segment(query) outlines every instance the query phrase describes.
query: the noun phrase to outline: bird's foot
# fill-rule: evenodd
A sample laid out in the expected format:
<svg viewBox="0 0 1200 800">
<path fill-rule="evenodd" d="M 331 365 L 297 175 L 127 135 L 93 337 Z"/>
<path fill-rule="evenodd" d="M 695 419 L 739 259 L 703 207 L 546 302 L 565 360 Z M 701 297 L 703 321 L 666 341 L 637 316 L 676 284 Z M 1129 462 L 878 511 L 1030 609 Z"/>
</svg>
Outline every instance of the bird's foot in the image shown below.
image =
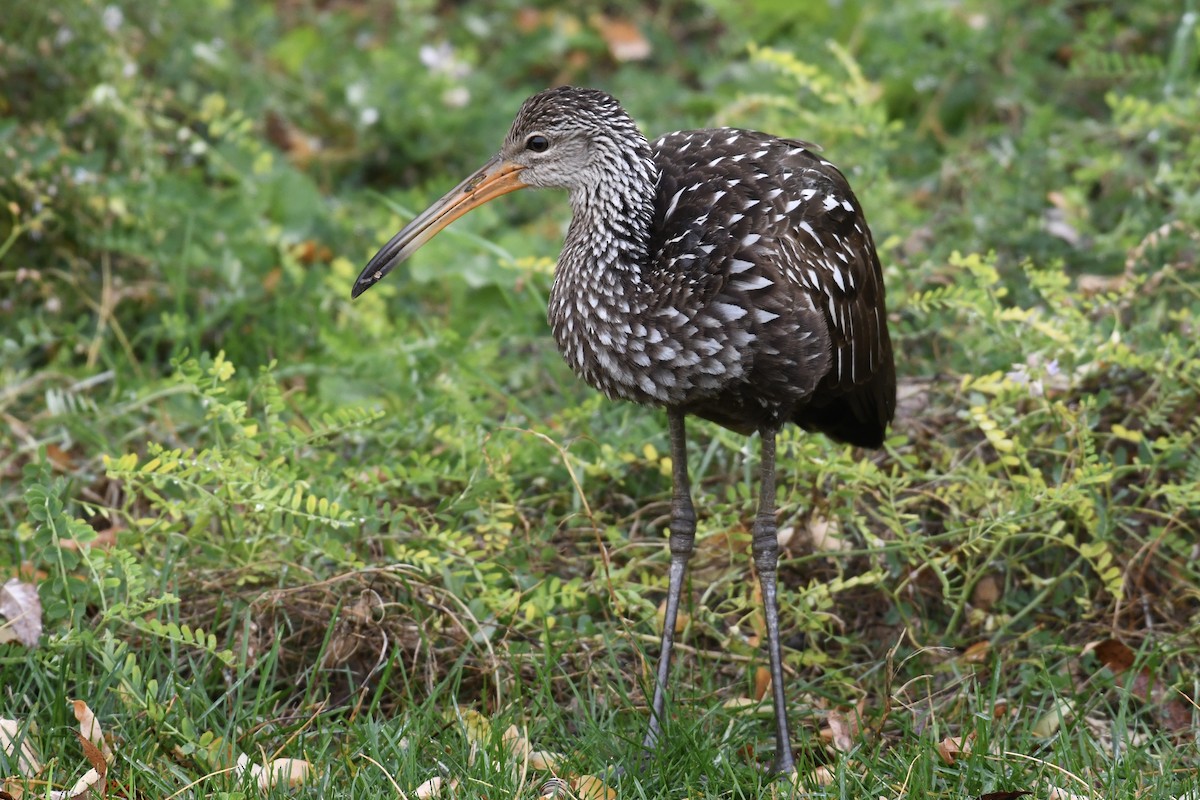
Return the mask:
<svg viewBox="0 0 1200 800">
<path fill-rule="evenodd" d="M 771 769 L 771 774 L 781 779 L 787 779 L 791 776 L 797 776 L 797 771 L 794 759 L 791 753 L 781 755 L 777 755 L 774 763 Z"/>
<path fill-rule="evenodd" d="M 803 797 L 808 796 L 801 785 L 798 772 L 794 768 L 786 772 L 772 770 L 773 778 L 770 784 L 770 797 L 774 800 L 786 800 L 790 798 Z"/>
</svg>

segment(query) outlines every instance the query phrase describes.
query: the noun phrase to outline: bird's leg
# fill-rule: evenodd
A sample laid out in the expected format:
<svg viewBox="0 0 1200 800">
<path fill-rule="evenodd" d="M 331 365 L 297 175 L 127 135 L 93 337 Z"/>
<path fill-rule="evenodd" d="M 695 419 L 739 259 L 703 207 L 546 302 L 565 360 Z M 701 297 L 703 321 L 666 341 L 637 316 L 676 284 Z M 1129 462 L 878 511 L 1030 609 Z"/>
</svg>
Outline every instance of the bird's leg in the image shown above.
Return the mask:
<svg viewBox="0 0 1200 800">
<path fill-rule="evenodd" d="M 776 427 L 764 427 L 760 430 L 762 454 L 761 458 L 760 501 L 753 531 L 752 551 L 760 582 L 767 630 L 771 680 L 776 721 L 776 753 L 775 770 L 778 774 L 787 775 L 794 771 L 795 765 L 789 735 L 782 663 L 777 595 L 777 567 L 779 550 L 775 517 L 776 480 L 775 475 Z"/>
<path fill-rule="evenodd" d="M 669 540 L 670 558 L 668 593 L 663 623 L 662 639 L 652 703 L 649 727 L 643 743 L 643 750 L 647 755 L 654 750 L 660 738 L 664 716 L 665 696 L 675 632 L 677 615 L 687 563 L 692 553 L 696 528 L 696 517 L 690 494 L 687 460 L 684 413 L 676 409 L 668 409 L 668 416 L 673 486 Z"/>
</svg>

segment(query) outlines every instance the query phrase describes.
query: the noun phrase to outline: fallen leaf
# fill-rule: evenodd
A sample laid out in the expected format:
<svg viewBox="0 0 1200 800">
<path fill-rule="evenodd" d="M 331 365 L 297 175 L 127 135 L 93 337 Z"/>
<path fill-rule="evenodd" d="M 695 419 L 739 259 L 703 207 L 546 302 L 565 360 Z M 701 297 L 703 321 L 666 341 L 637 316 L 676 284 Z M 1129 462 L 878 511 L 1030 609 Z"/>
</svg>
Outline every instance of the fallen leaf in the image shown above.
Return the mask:
<svg viewBox="0 0 1200 800">
<path fill-rule="evenodd" d="M 1133 650 L 1123 643 L 1115 639 L 1107 639 L 1102 641 L 1087 644 L 1083 649 L 1083 653 L 1094 652 L 1102 664 L 1118 675 L 1132 667 L 1135 661 L 1135 654 Z"/>
<path fill-rule="evenodd" d="M 557 771 L 566 760 L 566 756 L 560 753 L 539 750 L 529 752 L 529 764 L 534 769 L 544 771 Z"/>
<path fill-rule="evenodd" d="M 321 147 L 320 141 L 315 137 L 299 129 L 293 122 L 274 110 L 269 110 L 266 115 L 264 128 L 268 140 L 286 153 L 292 162 L 302 167 L 308 164 Z"/>
<path fill-rule="evenodd" d="M 960 756 L 968 754 L 971 751 L 973 734 L 966 737 L 948 737 L 942 740 L 937 746 L 937 751 L 940 758 L 948 765 L 954 764 Z"/>
<path fill-rule="evenodd" d="M 990 641 L 984 640 L 969 645 L 959 658 L 961 662 L 969 664 L 980 664 L 986 662 L 989 654 L 991 645 Z"/>
<path fill-rule="evenodd" d="M 819 765 L 811 774 L 813 781 L 819 786 L 828 786 L 833 784 L 835 777 L 833 770 L 828 765 Z"/>
<path fill-rule="evenodd" d="M 329 247 L 312 239 L 308 239 L 292 247 L 291 252 L 302 264 L 309 265 L 316 263 L 327 263 L 333 259 L 334 253 Z M 277 266 L 272 272 L 281 271 Z"/>
<path fill-rule="evenodd" d="M 112 525 L 101 530 L 97 530 L 92 538 L 84 545 L 73 539 L 60 539 L 60 546 L 66 549 L 109 549 L 116 545 L 118 534 L 124 529 L 116 525 Z"/>
<path fill-rule="evenodd" d="M 21 734 L 22 724 L 17 720 L 0 718 L 0 747 L 11 761 L 16 756 L 17 769 L 23 777 L 30 777 L 41 772 L 42 767 L 33 743 L 30 739 L 27 731 L 23 738 Z"/>
<path fill-rule="evenodd" d="M 1011 800 L 1032 794 L 1032 792 L 1023 790 L 1021 791 L 999 791 L 980 795 L 976 800 Z"/>
<path fill-rule="evenodd" d="M 105 761 L 111 761 L 113 757 L 113 752 L 104 738 L 101 726 L 87 703 L 81 700 L 73 700 L 71 704 L 75 718 L 80 723 L 80 733 L 83 739 L 95 746 L 102 754 Z"/>
<path fill-rule="evenodd" d="M 769 669 L 763 666 L 759 666 L 755 672 L 755 684 L 753 697 L 755 701 L 761 701 L 769 690 L 771 685 L 771 675 Z"/>
<path fill-rule="evenodd" d="M 528 6 L 523 6 L 517 10 L 514 24 L 519 33 L 528 34 L 532 33 L 545 24 L 543 12 Z"/>
<path fill-rule="evenodd" d="M 682 634 L 690 621 L 690 616 L 684 611 L 678 609 L 675 622 L 674 631 L 677 636 Z M 659 605 L 656 612 L 656 629 L 661 633 L 665 628 L 666 605 L 665 598 Z"/>
<path fill-rule="evenodd" d="M 843 753 L 849 753 L 854 747 L 854 737 L 857 732 L 857 714 L 853 719 L 845 712 L 838 710 L 831 710 L 827 716 L 829 736 L 826 738 L 826 730 L 821 731 L 822 737 L 829 739 L 836 750 Z"/>
<path fill-rule="evenodd" d="M 795 527 L 791 525 L 786 525 L 777 529 L 777 543 L 781 551 L 785 549 L 791 542 L 795 535 Z"/>
<path fill-rule="evenodd" d="M 0 627 L 0 643 L 14 639 L 20 642 L 27 647 L 36 647 L 42 632 L 42 610 L 36 586 L 23 582 L 16 578 L 11 578 L 0 589 L 0 615 L 9 621 Z M 11 634 L 11 638 L 6 638 L 4 634 Z"/>
<path fill-rule="evenodd" d="M 517 760 L 522 760 L 530 755 L 531 747 L 528 740 L 515 725 L 510 725 L 505 731 L 502 737 L 502 743 L 512 754 Z"/>
<path fill-rule="evenodd" d="M 1084 273 L 1078 276 L 1076 282 L 1077 291 L 1087 297 L 1107 292 L 1115 292 L 1123 289 L 1129 278 L 1125 275 L 1108 276 Z"/>
<path fill-rule="evenodd" d="M 441 791 L 444 780 L 442 776 L 435 776 L 421 784 L 414 792 L 414 796 L 420 800 L 426 800 L 437 796 Z"/>
<path fill-rule="evenodd" d="M 1142 702 L 1158 707 L 1160 719 L 1167 730 L 1176 731 L 1191 727 L 1193 702 L 1187 696 L 1177 690 L 1171 691 L 1160 682 L 1154 680 L 1147 667 L 1135 675 L 1129 685 L 1129 692 Z M 1093 652 L 1101 663 L 1115 675 L 1119 676 L 1131 669 L 1137 659 L 1134 651 L 1122 642 L 1114 638 L 1090 643 L 1083 648 L 1083 653 Z"/>
<path fill-rule="evenodd" d="M 1075 794 L 1059 787 L 1051 785 L 1047 795 L 1047 800 L 1091 800 L 1084 796 Z"/>
<path fill-rule="evenodd" d="M 277 785 L 283 784 L 289 787 L 295 787 L 305 782 L 311 770 L 311 765 L 303 759 L 284 758 L 274 759 L 269 765 L 251 764 L 248 755 L 239 753 L 233 773 L 239 777 L 248 772 L 259 789 L 266 791 Z"/>
<path fill-rule="evenodd" d="M 74 460 L 69 453 L 54 443 L 49 443 L 46 447 L 46 456 L 60 472 L 69 473 L 76 471 L 77 467 Z"/>
<path fill-rule="evenodd" d="M 1002 586 L 999 576 L 992 574 L 983 576 L 973 587 L 971 601 L 973 606 L 985 611 L 991 610 L 1002 594 Z"/>
<path fill-rule="evenodd" d="M 852 549 L 853 545 L 842 537 L 840 533 L 840 526 L 836 521 L 815 515 L 809 519 L 808 530 L 813 549 L 818 552 L 834 552 Z"/>
<path fill-rule="evenodd" d="M 1081 237 L 1076 227 L 1072 225 L 1067 216 L 1062 210 L 1056 208 L 1046 209 L 1042 216 L 1043 229 L 1050 235 L 1062 240 L 1073 247 L 1077 247 L 1081 241 Z"/>
<path fill-rule="evenodd" d="M 738 697 L 725 700 L 722 704 L 722 708 L 738 711 L 739 710 L 755 710 L 763 705 L 761 700 L 756 700 L 749 697 Z"/>
<path fill-rule="evenodd" d="M 579 800 L 610 800 L 617 797 L 615 790 L 606 785 L 600 778 L 594 776 L 586 775 L 580 777 L 573 782 L 573 789 Z"/>
<path fill-rule="evenodd" d="M 78 732 L 76 735 L 79 740 L 84 752 L 85 757 L 94 770 L 99 774 L 100 778 L 104 778 L 107 773 L 107 760 L 105 755 L 100 748 L 87 738 Z"/>
<path fill-rule="evenodd" d="M 458 713 L 463 725 L 467 740 L 471 745 L 483 745 L 490 739 L 491 722 L 484 714 L 473 709 L 459 709 Z"/>
<path fill-rule="evenodd" d="M 595 14 L 590 21 L 605 41 L 611 55 L 615 61 L 622 62 L 639 61 L 648 58 L 652 51 L 651 44 L 634 24 L 624 19 L 612 18 L 602 14 Z"/>
<path fill-rule="evenodd" d="M 1033 735 L 1040 738 L 1046 738 L 1055 734 L 1064 722 L 1072 717 L 1074 712 L 1074 704 L 1069 700 L 1064 698 L 1058 700 L 1051 709 L 1036 722 L 1032 730 Z"/>
<path fill-rule="evenodd" d="M 262 287 L 265 293 L 269 295 L 274 293 L 280 282 L 283 276 L 283 270 L 279 267 L 274 267 L 266 273 L 262 280 Z"/>
<path fill-rule="evenodd" d="M 95 768 L 89 770 L 75 782 L 69 790 L 53 790 L 48 792 L 46 796 L 49 800 L 78 800 L 88 795 L 97 784 L 101 784 L 99 792 L 102 796 L 104 792 L 104 776 Z"/>
<path fill-rule="evenodd" d="M 265 783 L 260 780 L 260 785 L 265 789 L 283 782 L 289 787 L 298 786 L 306 781 L 311 771 L 311 764 L 304 759 L 286 758 L 280 758 L 272 761 L 267 768 L 269 779 Z"/>
<path fill-rule="evenodd" d="M 94 743 L 80 733 L 76 733 L 87 759 L 92 766 L 88 771 L 75 782 L 70 789 L 63 791 L 54 790 L 48 793 L 49 800 L 75 800 L 86 796 L 94 791 L 103 797 L 106 792 L 107 763 L 104 755 Z"/>
</svg>

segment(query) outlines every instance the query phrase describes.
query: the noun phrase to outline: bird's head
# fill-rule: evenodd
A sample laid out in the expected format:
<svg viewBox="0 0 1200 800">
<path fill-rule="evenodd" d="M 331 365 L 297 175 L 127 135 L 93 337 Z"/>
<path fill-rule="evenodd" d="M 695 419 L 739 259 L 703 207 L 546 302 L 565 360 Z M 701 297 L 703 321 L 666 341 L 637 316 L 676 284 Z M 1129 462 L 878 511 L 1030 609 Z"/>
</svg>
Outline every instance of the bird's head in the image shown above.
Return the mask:
<svg viewBox="0 0 1200 800">
<path fill-rule="evenodd" d="M 564 86 L 544 91 L 525 100 L 514 121 L 498 156 L 503 161 L 521 168 L 520 178 L 526 186 L 589 191 L 607 177 L 614 160 L 621 162 L 620 149 L 641 149 L 645 142 L 632 119 L 612 96 L 600 90 Z"/>
<path fill-rule="evenodd" d="M 643 168 L 649 159 L 649 146 L 633 121 L 613 96 L 599 90 L 560 86 L 537 94 L 524 101 L 498 154 L 409 223 L 374 256 L 356 280 L 351 296 L 356 297 L 373 285 L 446 226 L 473 209 L 501 195 L 524 188 L 565 188 L 575 197 L 596 189 L 601 182 Z"/>
</svg>

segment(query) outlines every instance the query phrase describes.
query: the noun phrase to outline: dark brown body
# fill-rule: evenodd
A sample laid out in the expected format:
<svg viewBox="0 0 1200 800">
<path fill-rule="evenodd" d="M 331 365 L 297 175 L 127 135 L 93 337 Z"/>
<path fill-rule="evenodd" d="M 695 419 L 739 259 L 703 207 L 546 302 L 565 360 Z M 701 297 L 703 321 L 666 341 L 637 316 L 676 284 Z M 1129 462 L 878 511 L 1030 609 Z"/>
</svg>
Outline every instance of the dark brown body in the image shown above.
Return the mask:
<svg viewBox="0 0 1200 800">
<path fill-rule="evenodd" d="M 501 194 L 527 187 L 567 189 L 573 213 L 549 299 L 548 316 L 559 350 L 578 376 L 611 397 L 666 407 L 672 463 L 669 584 L 646 750 L 655 747 L 661 735 L 668 671 L 686 564 L 693 549 L 696 525 L 687 467 L 685 416 L 691 414 L 762 439 L 760 502 L 753 529 L 753 553 L 763 598 L 776 720 L 777 770 L 789 773 L 795 768 L 788 731 L 776 585 L 775 446 L 777 431 L 788 421 L 851 444 L 880 447 L 895 409 L 895 377 L 880 264 L 862 209 L 841 172 L 802 142 L 734 129 L 671 132 L 651 144 L 613 97 L 597 90 L 561 87 L 536 94 L 523 104 L 499 153 L 393 237 L 360 273 L 352 295 L 362 293 L 454 219 Z"/>
</svg>

